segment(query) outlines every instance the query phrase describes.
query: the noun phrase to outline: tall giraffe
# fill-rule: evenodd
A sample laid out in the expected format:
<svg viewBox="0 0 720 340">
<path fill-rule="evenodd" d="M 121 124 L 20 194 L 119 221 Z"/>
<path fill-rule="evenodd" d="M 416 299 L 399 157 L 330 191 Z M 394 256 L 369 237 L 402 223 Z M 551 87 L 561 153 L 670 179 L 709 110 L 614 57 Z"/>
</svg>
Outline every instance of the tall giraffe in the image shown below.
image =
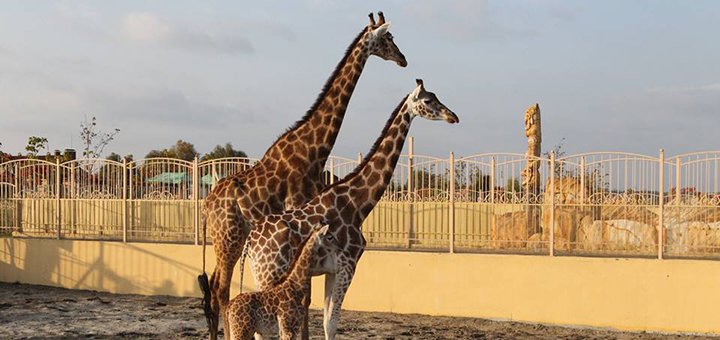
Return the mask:
<svg viewBox="0 0 720 340">
<path fill-rule="evenodd" d="M 417 116 L 431 120 L 444 120 L 451 124 L 460 122 L 458 117 L 437 99 L 436 95 L 426 91 L 421 80 L 417 80 L 417 86 L 414 91 L 404 98 L 391 115 L 381 134 L 366 157 L 352 173 L 324 190 L 309 202 L 298 208 L 288 210 L 281 214 L 266 215 L 249 234 L 243 253 L 249 255 L 255 282 L 261 290 L 274 285 L 284 276 L 304 240 L 311 235 L 314 225 L 320 223 L 327 224 L 341 246 L 340 253 L 320 249 L 312 268 L 313 276 L 325 274 L 324 331 L 326 339 L 334 339 L 340 314 L 340 308 L 355 271 L 356 266 L 364 250 L 366 243 L 361 230 L 362 223 L 382 197 L 391 179 L 413 119 Z"/>
<path fill-rule="evenodd" d="M 209 326 L 211 339 L 217 339 L 219 315 L 223 314 L 229 299 L 230 285 L 234 267 L 241 254 L 245 239 L 253 223 L 266 214 L 281 212 L 287 208 L 297 207 L 314 197 L 324 186 L 321 175 L 328 157 L 335 142 L 351 96 L 367 60 L 373 55 L 396 63 L 403 68 L 408 62 L 393 41 L 393 36 L 388 30 L 390 23 L 386 22 L 383 14 L 379 11 L 377 24 L 371 12 L 370 22 L 354 40 L 331 76 L 314 104 L 304 117 L 278 138 L 261 159 L 252 168 L 221 180 L 207 197 L 204 209 L 206 228 L 210 229 L 216 256 L 217 265 L 209 281 L 204 273 L 199 279 L 204 295 L 205 311 Z"/>
</svg>

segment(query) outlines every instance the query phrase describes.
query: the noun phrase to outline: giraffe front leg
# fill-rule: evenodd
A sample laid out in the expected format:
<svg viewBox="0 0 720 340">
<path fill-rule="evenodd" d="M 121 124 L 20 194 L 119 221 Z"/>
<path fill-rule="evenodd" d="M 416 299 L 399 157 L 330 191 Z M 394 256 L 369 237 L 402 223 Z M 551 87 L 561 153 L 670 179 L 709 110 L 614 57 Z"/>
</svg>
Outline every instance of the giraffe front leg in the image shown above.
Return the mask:
<svg viewBox="0 0 720 340">
<path fill-rule="evenodd" d="M 326 277 L 326 295 L 324 313 L 324 318 L 325 340 L 334 340 L 337 332 L 337 325 L 340 318 L 341 306 L 353 276 L 353 269 L 345 268 L 334 276 L 331 283 L 328 277 Z M 328 297 L 328 288 L 331 287 L 330 292 Z"/>
<path fill-rule="evenodd" d="M 332 298 L 332 295 L 336 277 L 334 273 L 332 274 L 326 274 L 325 277 L 324 303 L 323 312 L 323 323 L 325 334 L 328 334 L 327 327 L 329 323 L 330 317 L 330 310 L 331 312 L 330 306 Z"/>
</svg>

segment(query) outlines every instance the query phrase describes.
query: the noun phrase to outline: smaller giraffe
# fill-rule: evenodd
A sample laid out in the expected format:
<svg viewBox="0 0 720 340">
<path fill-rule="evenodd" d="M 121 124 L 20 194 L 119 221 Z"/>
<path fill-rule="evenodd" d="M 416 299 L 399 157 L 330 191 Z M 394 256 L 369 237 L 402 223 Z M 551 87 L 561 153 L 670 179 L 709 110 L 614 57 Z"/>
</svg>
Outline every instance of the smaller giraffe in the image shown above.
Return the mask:
<svg viewBox="0 0 720 340">
<path fill-rule="evenodd" d="M 226 318 L 230 327 L 229 333 L 232 340 L 241 339 L 252 339 L 255 332 L 259 333 L 265 336 L 273 336 L 279 332 L 282 340 L 296 338 L 303 320 L 307 311 L 303 302 L 309 292 L 310 270 L 320 248 L 332 252 L 337 252 L 340 248 L 332 233 L 328 232 L 328 224 L 316 229 L 303 245 L 300 253 L 292 265 L 288 275 L 277 285 L 266 290 L 242 294 L 233 299 L 228 306 Z"/>
</svg>

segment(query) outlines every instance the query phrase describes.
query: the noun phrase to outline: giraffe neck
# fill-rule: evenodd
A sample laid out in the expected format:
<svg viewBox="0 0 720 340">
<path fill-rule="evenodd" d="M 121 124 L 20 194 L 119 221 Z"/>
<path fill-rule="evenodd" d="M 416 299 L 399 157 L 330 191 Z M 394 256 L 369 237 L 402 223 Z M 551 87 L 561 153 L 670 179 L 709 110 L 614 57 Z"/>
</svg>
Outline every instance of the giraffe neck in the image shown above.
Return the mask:
<svg viewBox="0 0 720 340">
<path fill-rule="evenodd" d="M 376 141 L 371 150 L 360 165 L 350 174 L 338 183 L 326 189 L 322 196 L 326 194 L 335 195 L 341 192 L 348 192 L 350 202 L 360 202 L 356 207 L 363 220 L 378 202 L 384 193 L 391 179 L 403 148 L 413 117 L 409 110 L 406 96 L 391 115 L 380 136 Z M 321 196 L 319 202 L 323 201 Z"/>
<path fill-rule="evenodd" d="M 282 139 L 292 143 L 302 143 L 309 154 L 304 156 L 315 161 L 315 165 L 324 165 L 337 138 L 350 99 L 361 74 L 370 55 L 366 42 L 368 34 L 367 29 L 361 32 L 348 48 L 345 55 L 339 63 L 331 76 L 327 81 L 316 101 L 303 118 L 286 132 L 278 141 Z M 273 147 L 265 154 L 270 155 Z"/>
<path fill-rule="evenodd" d="M 302 286 L 306 284 L 309 278 L 313 255 L 316 251 L 315 243 L 317 242 L 319 235 L 314 234 L 306 240 L 304 245 L 302 246 L 300 254 L 296 258 L 294 262 L 291 266 L 286 280 L 287 284 Z"/>
</svg>

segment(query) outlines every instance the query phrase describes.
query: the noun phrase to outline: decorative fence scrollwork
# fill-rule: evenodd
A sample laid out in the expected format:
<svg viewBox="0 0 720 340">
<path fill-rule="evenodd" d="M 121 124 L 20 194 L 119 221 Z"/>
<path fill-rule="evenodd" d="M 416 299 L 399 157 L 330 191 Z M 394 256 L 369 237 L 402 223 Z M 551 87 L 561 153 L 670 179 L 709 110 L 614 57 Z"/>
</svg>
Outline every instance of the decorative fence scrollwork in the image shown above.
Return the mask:
<svg viewBox="0 0 720 340">
<path fill-rule="evenodd" d="M 408 152 L 400 158 L 391 181 L 381 201 L 366 220 L 363 229 L 370 247 L 380 248 L 529 253 L 601 255 L 718 257 L 720 253 L 720 152 L 701 152 L 666 158 L 662 153 L 657 157 L 626 153 L 599 152 L 559 157 L 530 157 L 520 154 L 501 153 L 442 158 L 414 154 L 411 138 Z M 154 158 L 128 162 L 99 160 L 59 163 L 30 159 L 13 160 L 0 164 L 0 235 L 101 239 L 133 241 L 198 242 L 202 201 L 221 179 L 252 167 L 256 159 L 232 158 L 190 162 L 174 159 Z M 330 157 L 324 175 L 327 185 L 343 178 L 357 167 L 363 156 L 352 158 Z M 537 169 L 539 190 L 527 187 L 522 177 L 530 163 Z"/>
</svg>

